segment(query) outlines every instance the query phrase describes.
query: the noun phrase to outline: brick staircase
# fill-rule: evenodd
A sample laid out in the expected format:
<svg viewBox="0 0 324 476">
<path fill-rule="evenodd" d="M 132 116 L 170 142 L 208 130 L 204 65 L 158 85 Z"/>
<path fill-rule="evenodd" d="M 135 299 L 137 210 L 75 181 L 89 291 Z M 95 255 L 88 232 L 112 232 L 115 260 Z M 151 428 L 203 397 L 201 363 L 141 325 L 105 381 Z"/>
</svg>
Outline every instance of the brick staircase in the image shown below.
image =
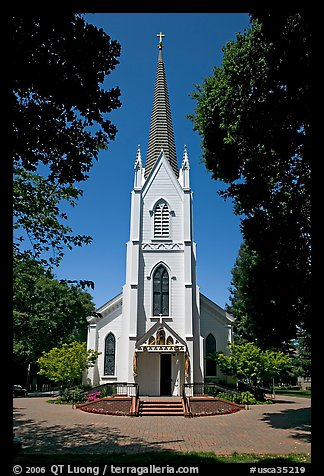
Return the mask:
<svg viewBox="0 0 324 476">
<path fill-rule="evenodd" d="M 139 406 L 139 416 L 158 416 L 156 415 L 163 416 L 184 416 L 184 412 L 181 398 L 176 398 L 172 399 L 140 399 Z"/>
</svg>

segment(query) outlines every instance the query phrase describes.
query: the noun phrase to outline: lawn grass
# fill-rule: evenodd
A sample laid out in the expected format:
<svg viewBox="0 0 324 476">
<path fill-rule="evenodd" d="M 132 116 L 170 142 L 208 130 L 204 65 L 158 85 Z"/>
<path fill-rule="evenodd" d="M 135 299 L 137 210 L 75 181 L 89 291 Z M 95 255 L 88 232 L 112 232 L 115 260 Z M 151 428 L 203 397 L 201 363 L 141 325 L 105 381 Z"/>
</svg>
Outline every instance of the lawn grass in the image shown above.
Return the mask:
<svg viewBox="0 0 324 476">
<path fill-rule="evenodd" d="M 275 390 L 275 394 L 279 395 L 292 396 L 308 398 L 311 398 L 311 390 L 281 390 L 277 389 L 279 390 Z"/>
<path fill-rule="evenodd" d="M 162 466 L 163 465 L 185 466 L 200 465 L 223 463 L 261 463 L 265 464 L 270 463 L 274 465 L 292 465 L 297 463 L 304 464 L 311 462 L 311 456 L 304 454 L 280 454 L 276 455 L 270 454 L 245 454 L 233 453 L 229 455 L 217 455 L 213 453 L 199 452 L 178 452 L 163 451 L 159 452 L 136 453 L 100 454 L 27 454 L 19 453 L 14 458 L 14 464 L 35 465 L 48 464 L 67 464 L 102 465 L 106 464 L 139 465 L 148 465 L 153 464 Z"/>
</svg>

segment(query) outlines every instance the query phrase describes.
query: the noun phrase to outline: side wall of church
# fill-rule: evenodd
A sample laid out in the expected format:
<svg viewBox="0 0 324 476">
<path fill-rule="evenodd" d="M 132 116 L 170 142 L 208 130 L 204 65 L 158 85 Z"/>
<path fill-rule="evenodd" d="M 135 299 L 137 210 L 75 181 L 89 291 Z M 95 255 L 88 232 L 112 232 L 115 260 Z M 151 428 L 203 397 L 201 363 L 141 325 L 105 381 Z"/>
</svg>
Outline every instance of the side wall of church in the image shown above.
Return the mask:
<svg viewBox="0 0 324 476">
<path fill-rule="evenodd" d="M 216 351 L 228 352 L 228 347 L 229 331 L 224 319 L 209 307 L 202 302 L 201 303 L 200 326 L 201 334 L 204 339 L 204 341 L 210 332 L 214 336 L 216 340 Z"/>
<path fill-rule="evenodd" d="M 126 349 L 123 348 L 125 345 L 122 338 L 123 330 L 123 321 L 122 308 L 120 308 L 103 318 L 98 322 L 96 327 L 97 335 L 97 351 L 102 353 L 98 357 L 94 375 L 95 378 L 97 372 L 100 377 L 100 382 L 94 382 L 95 385 L 99 383 L 102 384 L 108 382 L 114 382 L 122 380 L 120 376 L 126 373 L 127 363 L 124 358 Z M 115 338 L 115 371 L 114 375 L 104 375 L 105 346 L 106 338 L 111 332 Z"/>
<path fill-rule="evenodd" d="M 229 351 L 228 344 L 232 340 L 231 325 L 227 321 L 223 314 L 224 311 L 219 311 L 213 306 L 209 305 L 207 301 L 201 297 L 200 329 L 201 331 L 204 360 L 204 374 L 206 378 L 206 368 L 205 364 L 206 352 L 206 339 L 209 334 L 213 335 L 216 341 L 216 352 L 223 352 L 228 355 Z M 217 379 L 226 379 L 219 369 L 217 371 Z"/>
</svg>

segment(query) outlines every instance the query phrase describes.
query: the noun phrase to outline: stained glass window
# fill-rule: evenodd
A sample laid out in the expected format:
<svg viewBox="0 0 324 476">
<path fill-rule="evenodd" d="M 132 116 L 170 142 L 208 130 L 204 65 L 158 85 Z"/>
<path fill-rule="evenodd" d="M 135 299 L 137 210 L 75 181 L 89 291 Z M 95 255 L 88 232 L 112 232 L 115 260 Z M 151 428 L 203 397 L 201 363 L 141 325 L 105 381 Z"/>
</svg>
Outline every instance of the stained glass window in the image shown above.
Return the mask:
<svg viewBox="0 0 324 476">
<path fill-rule="evenodd" d="M 209 376 L 216 376 L 217 369 L 216 368 L 216 363 L 215 361 L 208 358 L 208 357 L 213 356 L 213 355 L 216 351 L 216 342 L 215 337 L 211 334 L 209 334 L 206 339 L 206 375 Z"/>
<path fill-rule="evenodd" d="M 153 315 L 169 315 L 169 276 L 167 271 L 165 267 L 161 265 L 156 270 L 153 277 Z"/>
<path fill-rule="evenodd" d="M 115 338 L 113 334 L 109 333 L 105 341 L 105 351 L 104 370 L 104 374 L 107 375 L 115 375 Z"/>
</svg>

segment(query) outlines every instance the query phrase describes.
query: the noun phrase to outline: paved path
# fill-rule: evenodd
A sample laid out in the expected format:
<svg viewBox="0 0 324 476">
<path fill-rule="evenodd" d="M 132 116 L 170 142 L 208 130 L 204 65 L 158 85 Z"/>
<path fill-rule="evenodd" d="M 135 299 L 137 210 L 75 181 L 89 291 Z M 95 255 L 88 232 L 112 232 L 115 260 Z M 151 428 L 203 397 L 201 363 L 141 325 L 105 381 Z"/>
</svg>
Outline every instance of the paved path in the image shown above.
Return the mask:
<svg viewBox="0 0 324 476">
<path fill-rule="evenodd" d="M 257 405 L 233 414 L 191 418 L 162 416 L 129 417 L 92 414 L 64 405 L 47 404 L 48 397 L 14 399 L 14 431 L 16 436 L 23 437 L 23 453 L 102 453 L 143 452 L 167 450 L 172 451 L 197 451 L 212 452 L 216 454 L 247 453 L 275 454 L 298 453 L 310 454 L 310 399 L 280 396 L 274 404 Z"/>
</svg>

